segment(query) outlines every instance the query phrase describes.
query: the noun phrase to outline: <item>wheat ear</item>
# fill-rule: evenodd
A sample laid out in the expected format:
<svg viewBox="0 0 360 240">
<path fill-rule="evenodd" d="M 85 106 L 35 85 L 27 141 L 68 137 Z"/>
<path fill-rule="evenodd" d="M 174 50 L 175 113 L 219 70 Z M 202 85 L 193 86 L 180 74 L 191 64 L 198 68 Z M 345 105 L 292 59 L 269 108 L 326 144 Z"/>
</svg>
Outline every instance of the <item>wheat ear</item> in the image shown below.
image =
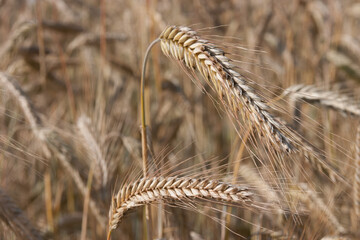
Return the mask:
<svg viewBox="0 0 360 240">
<path fill-rule="evenodd" d="M 160 34 L 161 48 L 164 54 L 181 62 L 191 69 L 197 69 L 208 83 L 212 86 L 226 105 L 235 112 L 241 112 L 245 119 L 250 118 L 260 132 L 260 136 L 265 136 L 269 143 L 276 149 L 284 150 L 286 152 L 296 152 L 301 154 L 318 170 L 331 178 L 332 181 L 336 181 L 339 177 L 335 170 L 325 162 L 321 158 L 318 154 L 314 153 L 311 146 L 305 144 L 302 138 L 294 133 L 268 112 L 269 107 L 256 91 L 251 88 L 246 80 L 242 75 L 235 71 L 230 59 L 226 57 L 224 51 L 207 41 L 198 36 L 196 32 L 187 27 L 183 27 L 169 26 Z"/>
<path fill-rule="evenodd" d="M 225 56 L 224 51 L 207 41 L 199 37 L 196 32 L 187 27 L 170 26 L 165 29 L 160 36 L 161 44 L 161 48 L 164 54 L 171 58 L 178 60 L 185 64 L 189 69 L 197 69 L 208 83 L 212 86 L 224 103 L 230 107 L 234 113 L 240 112 L 245 118 L 250 118 L 255 124 L 261 135 L 267 136 L 265 137 L 275 148 L 279 148 L 287 152 L 291 152 L 294 148 L 289 138 L 285 134 L 287 127 L 273 117 L 268 111 L 269 107 L 256 91 L 250 87 L 246 79 L 234 69 L 229 58 Z"/>
<path fill-rule="evenodd" d="M 301 192 L 296 194 L 299 199 L 306 204 L 308 208 L 311 212 L 310 216 L 315 217 L 313 216 L 318 216 L 318 219 L 324 221 L 330 227 L 336 231 L 336 233 L 344 233 L 347 231 L 346 230 L 339 221 L 329 208 L 318 195 L 314 191 L 309 188 L 307 184 L 301 183 L 303 184 L 299 184 L 300 187 L 302 191 Z"/>
<path fill-rule="evenodd" d="M 18 26 L 11 34 L 10 36 L 3 45 L 0 49 L 0 55 L 1 59 L 6 54 L 12 51 L 21 38 L 28 33 L 34 30 L 37 26 L 36 22 L 29 21 L 19 24 Z"/>
<path fill-rule="evenodd" d="M 132 209 L 143 205 L 147 205 L 160 200 L 182 200 L 182 201 L 194 199 L 210 199 L 222 203 L 235 203 L 241 204 L 251 202 L 252 193 L 248 188 L 236 186 L 230 184 L 212 180 L 177 177 L 168 177 L 166 178 L 158 177 L 152 178 L 143 178 L 131 184 L 123 186 L 119 191 L 117 195 L 113 197 L 112 204 L 109 214 L 109 232 L 117 228 L 125 213 Z"/>
<path fill-rule="evenodd" d="M 348 96 L 331 91 L 326 91 L 316 87 L 312 85 L 304 85 L 300 84 L 298 85 L 294 85 L 286 89 L 283 93 L 283 95 L 287 95 L 294 103 L 300 100 L 310 103 L 317 103 L 323 106 L 337 110 L 346 114 L 354 115 L 360 118 L 360 105 L 353 102 L 356 102 Z"/>
<path fill-rule="evenodd" d="M 100 171 L 96 171 L 95 174 L 97 181 L 101 183 L 102 186 L 106 186 L 108 179 L 108 168 L 105 160 L 101 151 L 100 147 L 93 136 L 88 127 L 88 125 L 92 122 L 89 118 L 85 116 L 81 116 L 78 120 L 77 122 L 77 126 L 82 137 L 83 137 L 84 141 L 84 145 L 89 153 L 91 159 L 95 161 L 97 166 L 99 167 Z"/>
<path fill-rule="evenodd" d="M 53 154 L 59 161 L 64 169 L 69 173 L 78 189 L 85 198 L 87 193 L 87 188 L 78 171 L 71 165 L 70 160 L 76 160 L 76 158 L 72 152 L 70 147 L 65 143 L 61 139 L 57 133 L 52 131 L 46 133 L 46 137 L 45 142 L 46 146 L 50 149 Z M 102 228 L 105 229 L 105 217 L 101 213 L 101 212 L 97 206 L 96 202 L 91 198 L 89 200 L 89 206 L 90 210 Z"/>
<path fill-rule="evenodd" d="M 36 137 L 44 144 L 44 152 L 48 155 L 50 151 L 60 162 L 66 171 L 69 172 L 80 192 L 85 197 L 87 190 L 86 186 L 81 178 L 79 173 L 74 169 L 70 163 L 71 160 L 76 160 L 76 158 L 71 151 L 71 147 L 63 141 L 57 133 L 51 130 L 45 128 L 42 121 L 38 114 L 34 109 L 32 105 L 23 91 L 13 78 L 1 72 L 0 73 L 0 84 L 8 90 L 18 102 L 21 108 L 24 113 L 25 117 L 30 124 L 33 132 Z M 90 209 L 93 214 L 99 223 L 101 227 L 105 228 L 105 220 L 100 211 L 97 207 L 96 203 L 90 198 L 89 203 Z"/>
<path fill-rule="evenodd" d="M 18 83 L 9 76 L 5 74 L 0 72 L 0 85 L 2 85 L 18 102 L 21 108 L 22 109 L 26 119 L 29 123 L 33 132 L 38 137 L 42 139 L 43 139 L 43 135 L 42 137 L 39 128 L 42 124 L 42 122 L 39 116 L 35 111 L 33 106 L 27 98 L 24 92 Z"/>
<path fill-rule="evenodd" d="M 0 219 L 4 222 L 11 228 L 15 235 L 19 237 L 19 239 L 39 240 L 43 239 L 39 231 L 33 227 L 29 220 L 23 212 L 15 203 L 4 191 L 0 189 Z"/>
</svg>

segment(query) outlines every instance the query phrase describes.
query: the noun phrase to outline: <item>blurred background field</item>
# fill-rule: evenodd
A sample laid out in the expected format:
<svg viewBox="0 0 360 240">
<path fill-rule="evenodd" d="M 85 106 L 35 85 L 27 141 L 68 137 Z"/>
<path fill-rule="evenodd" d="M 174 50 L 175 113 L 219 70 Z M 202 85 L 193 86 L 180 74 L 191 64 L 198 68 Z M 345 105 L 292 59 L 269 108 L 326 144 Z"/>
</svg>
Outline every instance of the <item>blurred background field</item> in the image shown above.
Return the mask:
<svg viewBox="0 0 360 240">
<path fill-rule="evenodd" d="M 40 233 L 39 239 L 105 239 L 111 197 L 124 182 L 140 177 L 142 172 L 140 125 L 140 84 L 141 66 L 147 46 L 169 25 L 189 26 L 216 43 L 236 49 L 236 60 L 241 72 L 261 88 L 269 90 L 264 96 L 270 101 L 281 95 L 284 89 L 297 84 L 313 85 L 350 96 L 355 103 L 359 103 L 360 85 L 360 3 L 355 0 L 182 0 L 0 0 L 0 71 L 12 76 L 29 98 L 45 129 L 54 133 L 56 151 L 43 143 L 34 132 L 19 103 L 4 86 L 0 85 L 0 199 L 11 199 Z M 241 142 L 231 122 L 216 101 L 201 91 L 175 62 L 165 57 L 157 45 L 151 53 L 146 89 L 147 112 L 153 155 L 159 165 L 164 164 L 180 171 L 176 166 L 181 160 L 190 174 L 209 173 L 229 180 L 228 168 L 237 158 Z M 220 207 L 220 212 L 197 212 L 166 206 L 161 219 L 154 214 L 153 238 L 160 239 L 318 239 L 328 236 L 341 236 L 351 239 L 359 239 L 359 215 L 355 211 L 351 184 L 333 184 L 318 178 L 312 186 L 336 220 L 337 228 L 324 212 L 317 213 L 307 204 L 293 203 L 301 214 L 297 219 L 289 215 L 279 224 L 275 218 L 242 209 L 232 209 L 233 216 L 227 226 L 233 231 L 226 232 L 224 226 L 206 214 L 222 222 L 227 209 Z M 331 158 L 349 183 L 355 182 L 356 129 L 359 124 L 358 116 L 350 116 L 305 103 L 302 110 L 306 114 L 299 132 Z M 120 225 L 119 230 L 113 232 L 112 239 L 146 239 L 143 227 L 143 210 L 139 209 L 127 215 Z M 0 239 L 25 239 L 7 217 L 0 207 Z M 250 157 L 252 151 L 245 151 L 241 156 L 243 165 L 257 172 Z M 84 214 L 84 200 L 89 189 L 88 179 L 93 174 L 90 197 L 93 204 Z M 89 137 L 81 128 L 85 126 L 95 143 L 92 147 L 84 143 Z M 65 155 L 73 171 L 69 171 L 58 158 Z M 244 176 L 239 172 L 239 181 L 252 184 L 246 176 L 246 169 L 242 168 Z M 291 124 L 293 118 L 292 114 L 282 114 L 283 119 Z M 291 113 L 291 104 L 285 100 L 284 107 Z M 106 166 L 97 166 L 97 159 L 102 159 Z M 87 220 L 86 229 L 82 229 L 84 215 Z M 74 174 L 78 176 L 83 185 L 74 180 Z M 156 205 L 151 212 L 159 213 Z M 195 163 L 198 169 L 191 168 Z"/>
</svg>

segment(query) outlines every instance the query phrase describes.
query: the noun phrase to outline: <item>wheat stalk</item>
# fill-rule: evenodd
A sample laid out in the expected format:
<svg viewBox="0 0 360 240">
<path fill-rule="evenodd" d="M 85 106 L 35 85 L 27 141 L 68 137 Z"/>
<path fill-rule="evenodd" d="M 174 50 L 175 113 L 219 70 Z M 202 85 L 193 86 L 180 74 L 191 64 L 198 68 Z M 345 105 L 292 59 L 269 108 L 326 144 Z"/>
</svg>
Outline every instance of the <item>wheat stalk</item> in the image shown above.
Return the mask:
<svg viewBox="0 0 360 240">
<path fill-rule="evenodd" d="M 289 96 L 292 102 L 296 102 L 300 100 L 310 103 L 317 103 L 326 107 L 331 108 L 346 114 L 354 115 L 360 118 L 360 105 L 353 102 L 356 102 L 348 96 L 337 93 L 333 91 L 326 91 L 316 87 L 312 85 L 306 85 L 301 84 L 297 85 L 294 85 L 286 89 L 283 93 L 284 96 Z"/>
<path fill-rule="evenodd" d="M 11 228 L 15 235 L 17 235 L 20 239 L 39 240 L 43 239 L 39 231 L 33 227 L 29 220 L 23 212 L 15 203 L 4 191 L 0 189 L 0 219 L 4 222 Z"/>
<path fill-rule="evenodd" d="M 233 203 L 241 204 L 251 202 L 252 192 L 246 187 L 235 186 L 230 184 L 212 180 L 178 177 L 169 177 L 165 178 L 161 177 L 155 177 L 153 178 L 143 178 L 131 184 L 123 186 L 115 197 L 113 197 L 112 204 L 109 214 L 109 232 L 117 228 L 121 220 L 126 212 L 137 207 L 150 204 L 157 201 L 166 199 L 177 200 L 183 200 L 181 201 L 196 199 L 211 199 L 217 202 L 224 203 Z"/>
<path fill-rule="evenodd" d="M 288 152 L 295 150 L 291 140 L 286 134 L 288 130 L 286 127 L 268 112 L 269 107 L 256 91 L 250 87 L 246 79 L 234 69 L 229 58 L 225 56 L 224 51 L 207 41 L 199 37 L 196 32 L 187 27 L 170 26 L 165 29 L 160 36 L 161 44 L 161 48 L 164 54 L 171 58 L 178 60 L 185 64 L 189 69 L 197 69 L 208 83 L 212 86 L 219 96 L 222 101 L 232 109 L 234 113 L 240 112 L 245 119 L 250 118 L 260 132 L 260 135 L 264 135 L 268 141 L 273 147 L 282 149 Z"/>
</svg>

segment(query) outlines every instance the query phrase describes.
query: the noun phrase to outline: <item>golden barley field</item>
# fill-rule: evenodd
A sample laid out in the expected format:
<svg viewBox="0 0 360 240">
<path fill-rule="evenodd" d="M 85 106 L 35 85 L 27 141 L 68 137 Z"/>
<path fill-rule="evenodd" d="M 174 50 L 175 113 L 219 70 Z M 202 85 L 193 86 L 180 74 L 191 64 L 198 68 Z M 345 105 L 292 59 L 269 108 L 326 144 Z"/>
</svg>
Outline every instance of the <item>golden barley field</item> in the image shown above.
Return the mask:
<svg viewBox="0 0 360 240">
<path fill-rule="evenodd" d="M 0 239 L 58 240 L 62 239 L 181 240 L 225 240 L 240 239 L 259 240 L 294 239 L 351 240 L 360 239 L 360 5 L 356 0 L 100 0 L 0 0 Z"/>
</svg>

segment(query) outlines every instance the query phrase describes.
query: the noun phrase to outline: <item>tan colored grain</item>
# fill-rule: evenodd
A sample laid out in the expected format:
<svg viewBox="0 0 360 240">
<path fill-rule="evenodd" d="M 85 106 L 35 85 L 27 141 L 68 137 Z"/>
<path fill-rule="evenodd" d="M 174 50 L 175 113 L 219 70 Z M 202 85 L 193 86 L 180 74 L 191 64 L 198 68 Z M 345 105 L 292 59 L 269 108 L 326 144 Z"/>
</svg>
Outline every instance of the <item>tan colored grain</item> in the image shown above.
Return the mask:
<svg viewBox="0 0 360 240">
<path fill-rule="evenodd" d="M 86 116 L 82 116 L 78 119 L 77 124 L 77 126 L 82 137 L 84 141 L 83 140 L 84 145 L 87 150 L 89 156 L 95 163 L 96 161 L 96 166 L 101 170 L 99 171 L 95 171 L 94 174 L 95 175 L 97 180 L 100 184 L 100 185 L 104 186 L 107 184 L 108 178 L 108 169 L 107 164 L 103 155 L 101 151 L 100 147 L 94 137 L 89 128 L 89 124 L 91 124 L 91 120 L 87 117 Z"/>
<path fill-rule="evenodd" d="M 307 102 L 312 103 L 316 103 L 326 107 L 331 108 L 346 114 L 354 115 L 360 118 L 360 104 L 350 97 L 346 95 L 340 94 L 334 91 L 328 91 L 324 90 L 312 85 L 306 85 L 301 84 L 297 85 L 294 85 L 286 89 L 283 93 L 283 95 L 289 96 L 292 102 L 296 102 L 301 100 Z"/>
<path fill-rule="evenodd" d="M 226 204 L 240 204 L 251 203 L 252 192 L 248 188 L 236 186 L 226 183 L 210 180 L 203 180 L 192 178 L 170 177 L 165 178 L 161 177 L 155 177 L 153 178 L 143 178 L 131 184 L 123 186 L 113 198 L 109 214 L 109 229 L 110 231 L 117 228 L 121 220 L 126 212 L 137 207 L 150 204 L 160 200 L 172 199 L 173 200 L 191 201 L 194 199 L 211 199 L 217 202 Z"/>
<path fill-rule="evenodd" d="M 178 60 L 185 64 L 188 68 L 198 70 L 204 78 L 217 93 L 221 99 L 236 115 L 239 111 L 244 119 L 250 119 L 256 126 L 259 131 L 271 145 L 277 149 L 281 149 L 291 153 L 294 149 L 292 141 L 287 134 L 287 128 L 268 112 L 269 107 L 256 91 L 250 87 L 247 81 L 241 74 L 236 71 L 229 58 L 225 56 L 225 52 L 206 40 L 202 39 L 196 32 L 187 27 L 170 26 L 165 29 L 160 36 L 161 44 L 161 48 L 164 54 L 171 58 Z"/>
<path fill-rule="evenodd" d="M 161 48 L 164 54 L 185 64 L 188 68 L 199 71 L 203 77 L 208 83 L 217 93 L 222 102 L 231 110 L 227 111 L 237 119 L 239 112 L 245 121 L 249 119 L 254 123 L 260 136 L 264 136 L 262 144 L 266 146 L 271 145 L 273 148 L 268 149 L 282 150 L 288 153 L 300 153 L 301 157 L 307 161 L 319 171 L 327 175 L 333 182 L 341 178 L 334 168 L 317 154 L 309 144 L 304 143 L 303 139 L 297 134 L 290 130 L 283 121 L 280 121 L 269 113 L 270 108 L 260 94 L 250 87 L 247 81 L 241 74 L 236 71 L 229 58 L 225 56 L 225 52 L 213 44 L 206 40 L 201 38 L 196 32 L 187 27 L 169 26 L 160 34 Z"/>
</svg>

